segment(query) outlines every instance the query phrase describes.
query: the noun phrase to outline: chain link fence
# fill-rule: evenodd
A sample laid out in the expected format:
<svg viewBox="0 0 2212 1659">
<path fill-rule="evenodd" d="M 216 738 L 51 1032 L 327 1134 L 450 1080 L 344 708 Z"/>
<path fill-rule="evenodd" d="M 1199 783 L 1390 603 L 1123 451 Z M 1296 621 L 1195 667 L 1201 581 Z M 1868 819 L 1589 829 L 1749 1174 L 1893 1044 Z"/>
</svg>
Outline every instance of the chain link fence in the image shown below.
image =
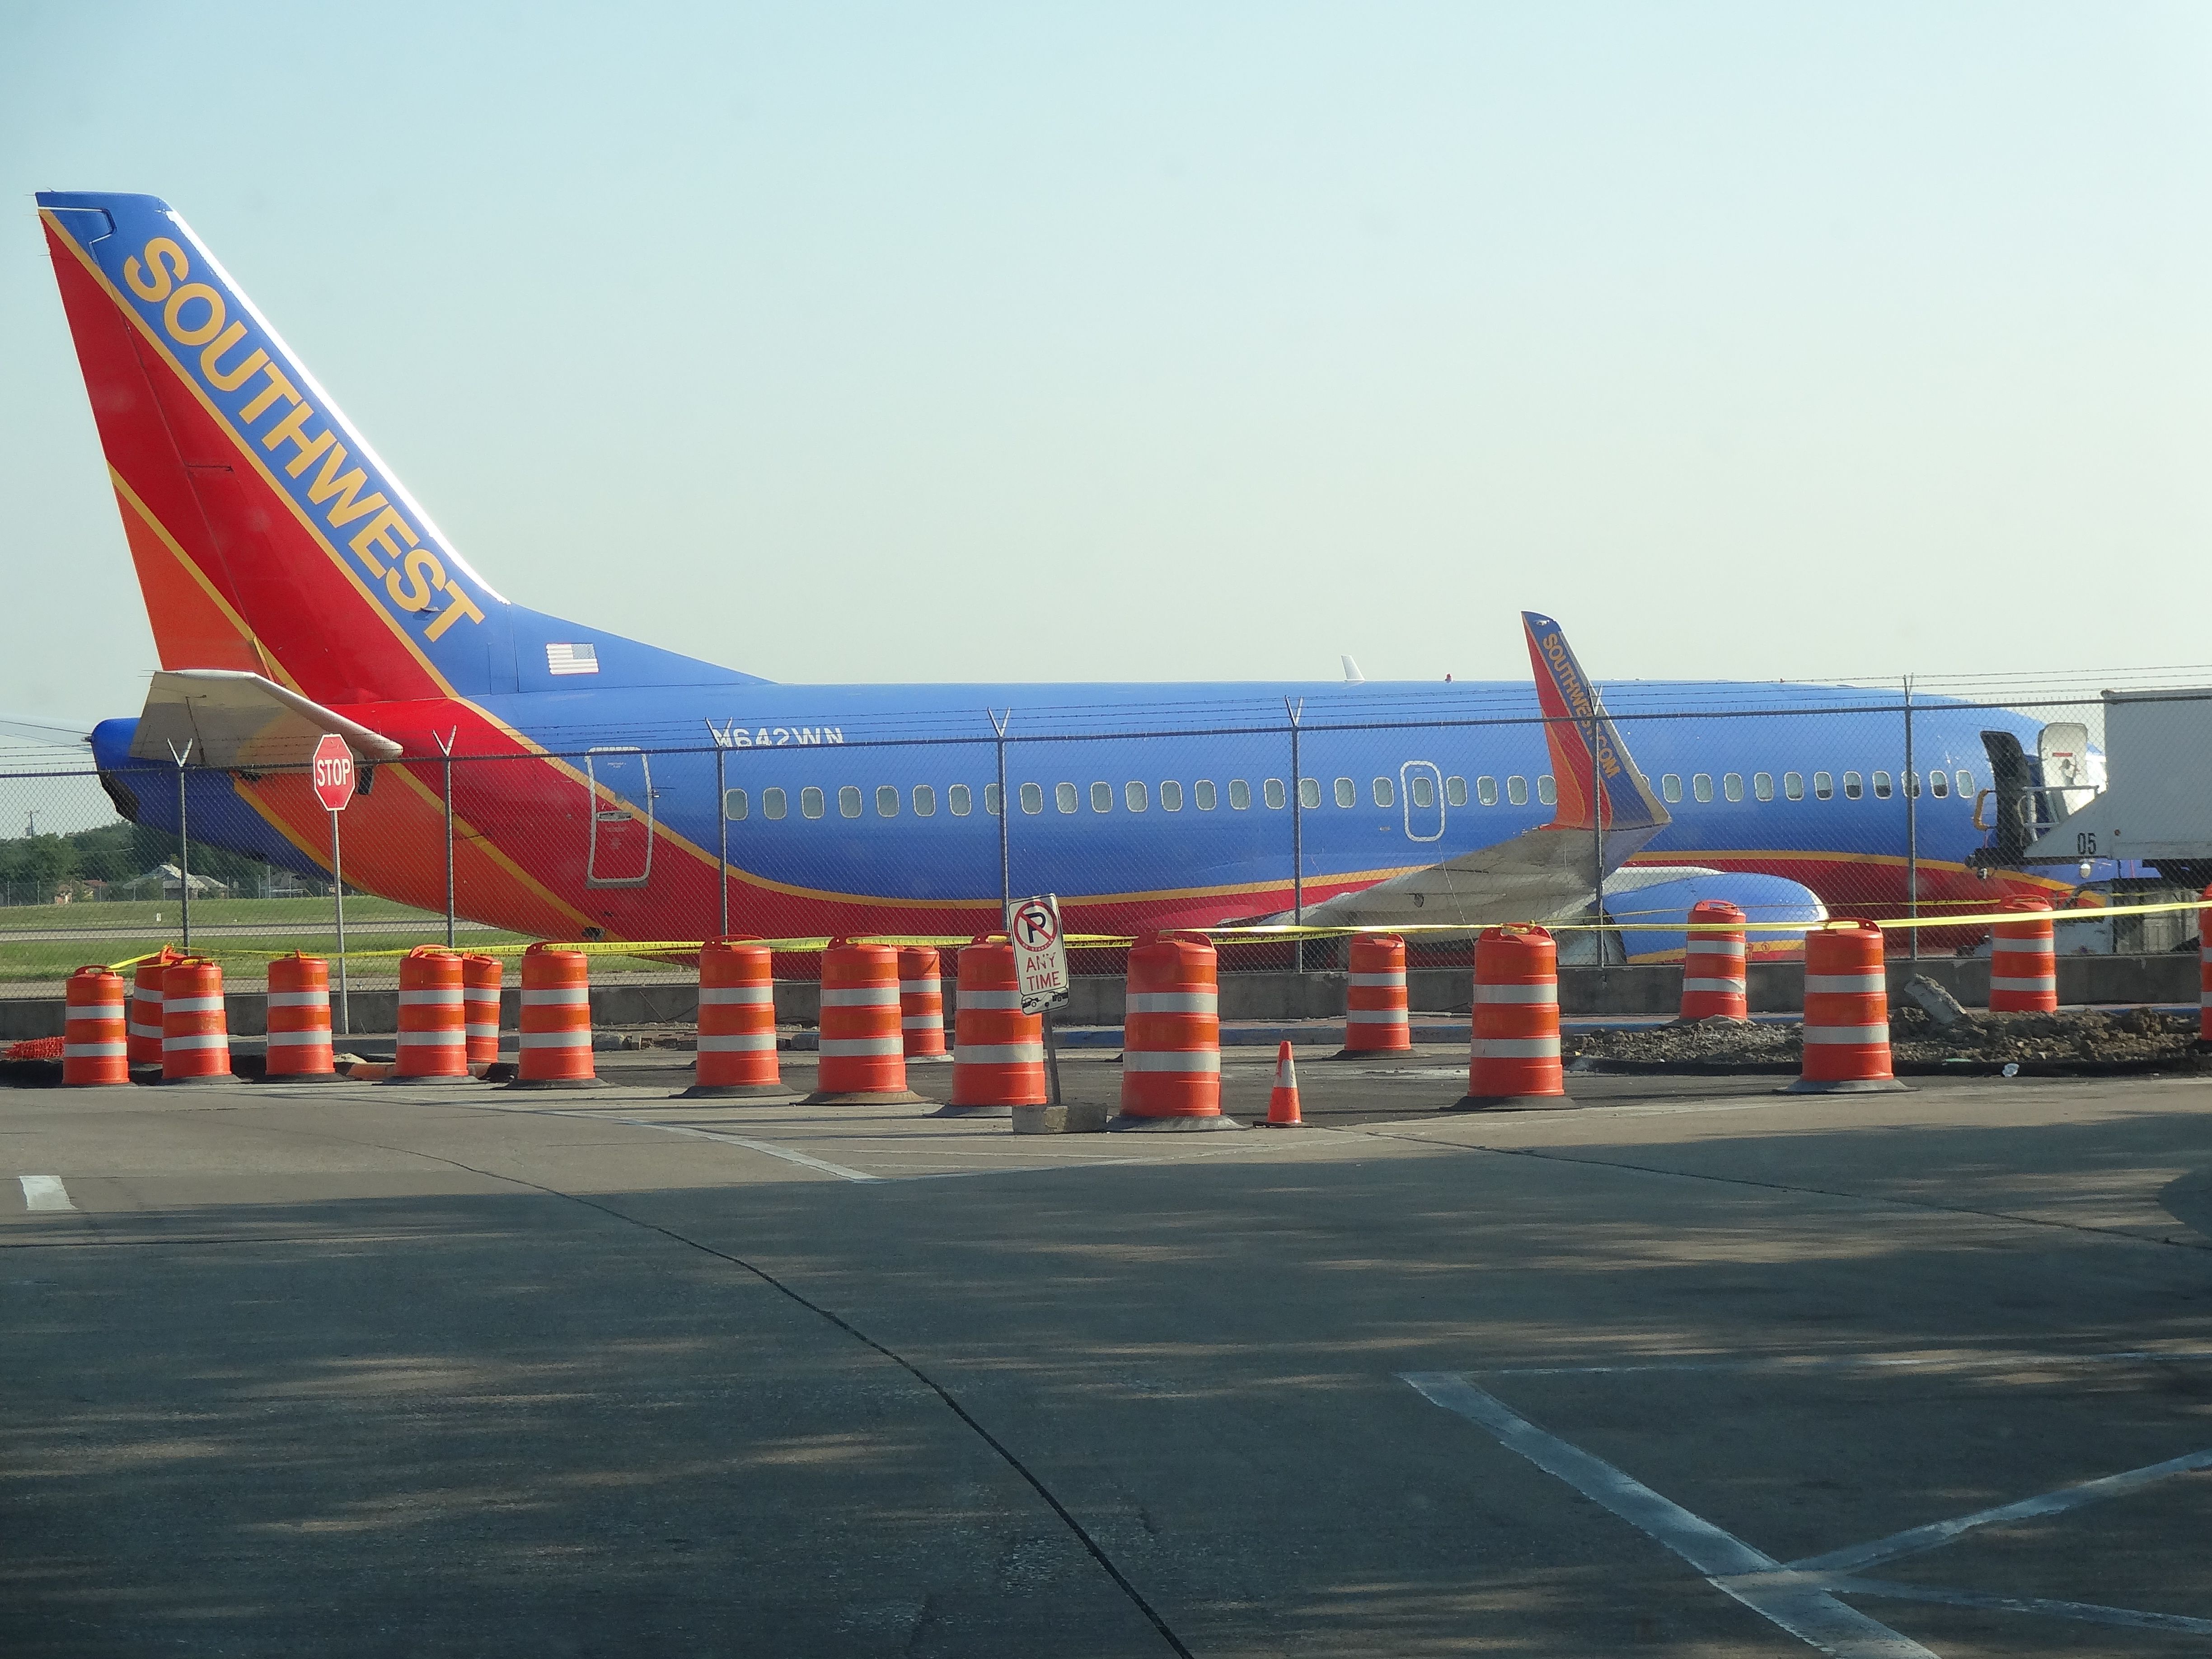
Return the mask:
<svg viewBox="0 0 2212 1659">
<path fill-rule="evenodd" d="M 974 737 L 865 737 L 830 726 L 679 745 L 584 744 L 559 753 L 457 754 L 362 766 L 361 793 L 339 819 L 349 945 L 358 951 L 551 938 L 676 944 L 730 932 L 780 939 L 851 932 L 961 938 L 996 928 L 1002 896 L 1058 890 L 1078 933 L 1127 937 L 1147 927 L 1289 919 L 1332 897 L 1470 856 L 1552 823 L 1559 795 L 1544 720 L 1473 707 L 1454 720 L 1369 719 L 1285 704 L 1280 717 L 1152 730 L 978 710 Z M 2195 895 L 2209 872 L 2200 861 L 2115 859 L 2092 834 L 2065 839 L 2107 785 L 2142 787 L 2153 773 L 2205 795 L 2193 751 L 2105 757 L 2108 699 L 2078 695 L 2002 703 L 1839 688 L 1709 688 L 1692 703 L 1660 685 L 1609 690 L 1609 715 L 1672 823 L 1609 878 L 1602 918 L 1622 930 L 1570 937 L 1567 961 L 1620 962 L 1668 954 L 1662 922 L 1685 902 L 1662 878 L 1683 870 L 1723 898 L 1749 876 L 1797 883 L 1831 913 L 1921 921 L 1894 948 L 1936 956 L 1984 949 L 1985 927 L 1942 925 L 2021 890 L 2124 904 Z M 38 982 L 181 941 L 244 966 L 288 949 L 334 949 L 331 826 L 299 768 L 231 772 L 153 763 L 0 773 L 0 979 Z M 2069 921 L 2062 950 L 2168 951 L 2195 939 L 2193 913 Z M 1334 964 L 1335 940 L 1238 942 L 1224 949 L 1230 969 Z M 1466 941 L 1414 935 L 1416 961 L 1460 961 Z M 605 969 L 681 972 L 676 952 L 647 952 Z M 1117 951 L 1080 953 L 1077 971 L 1115 971 Z M 1594 828 L 1590 864 L 1620 864 Z M 1566 920 L 1599 921 L 1586 900 Z"/>
</svg>

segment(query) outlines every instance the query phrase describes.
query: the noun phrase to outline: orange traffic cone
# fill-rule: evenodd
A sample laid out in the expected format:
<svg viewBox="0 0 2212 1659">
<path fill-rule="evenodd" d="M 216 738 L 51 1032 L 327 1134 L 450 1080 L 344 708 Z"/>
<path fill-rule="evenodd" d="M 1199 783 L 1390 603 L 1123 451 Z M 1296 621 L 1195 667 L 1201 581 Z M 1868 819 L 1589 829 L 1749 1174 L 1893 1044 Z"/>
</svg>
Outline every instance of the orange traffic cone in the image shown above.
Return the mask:
<svg viewBox="0 0 2212 1659">
<path fill-rule="evenodd" d="M 1299 1097 L 1291 1042 L 1285 1040 L 1279 1044 L 1277 1069 L 1269 1102 L 1267 1116 L 1261 1127 L 1305 1127 L 1301 1115 Z"/>
</svg>

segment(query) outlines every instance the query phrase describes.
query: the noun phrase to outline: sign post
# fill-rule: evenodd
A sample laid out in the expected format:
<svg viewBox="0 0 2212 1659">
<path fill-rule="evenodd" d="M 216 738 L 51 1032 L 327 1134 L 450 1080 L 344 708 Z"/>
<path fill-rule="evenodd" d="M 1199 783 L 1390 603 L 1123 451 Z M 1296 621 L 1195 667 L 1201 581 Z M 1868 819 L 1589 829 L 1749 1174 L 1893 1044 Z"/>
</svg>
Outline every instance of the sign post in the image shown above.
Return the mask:
<svg viewBox="0 0 2212 1659">
<path fill-rule="evenodd" d="M 1059 1106 L 1061 1097 L 1052 1011 L 1066 1006 L 1071 995 L 1062 922 L 1055 894 L 1029 897 L 1009 906 L 1009 939 L 1013 948 L 1022 1012 L 1042 1014 L 1050 1105 Z"/>
<path fill-rule="evenodd" d="M 343 1034 L 350 1034 L 343 896 L 343 874 L 339 816 L 353 798 L 357 782 L 353 754 L 343 738 L 331 732 L 319 738 L 312 761 L 311 784 L 319 800 L 329 813 L 338 977 L 338 1030 Z"/>
</svg>

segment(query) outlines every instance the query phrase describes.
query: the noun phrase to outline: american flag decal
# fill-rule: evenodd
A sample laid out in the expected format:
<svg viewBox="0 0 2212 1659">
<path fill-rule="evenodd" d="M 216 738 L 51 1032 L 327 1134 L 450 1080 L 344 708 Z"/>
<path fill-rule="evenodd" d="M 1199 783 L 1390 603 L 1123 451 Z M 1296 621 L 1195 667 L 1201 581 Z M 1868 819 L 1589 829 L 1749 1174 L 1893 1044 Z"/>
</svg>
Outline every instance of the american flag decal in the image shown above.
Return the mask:
<svg viewBox="0 0 2212 1659">
<path fill-rule="evenodd" d="M 549 672 L 555 676 L 594 674 L 599 672 L 595 647 L 587 643 L 548 643 L 545 648 Z"/>
</svg>

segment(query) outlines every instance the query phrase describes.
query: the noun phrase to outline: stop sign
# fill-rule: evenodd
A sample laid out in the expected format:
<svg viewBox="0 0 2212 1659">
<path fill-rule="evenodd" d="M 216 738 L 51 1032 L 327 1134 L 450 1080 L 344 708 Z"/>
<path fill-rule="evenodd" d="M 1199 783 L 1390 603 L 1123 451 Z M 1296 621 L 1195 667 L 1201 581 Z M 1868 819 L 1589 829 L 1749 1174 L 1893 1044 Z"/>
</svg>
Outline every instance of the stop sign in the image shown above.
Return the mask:
<svg viewBox="0 0 2212 1659">
<path fill-rule="evenodd" d="M 331 812 L 342 811 L 354 797 L 356 780 L 354 757 L 344 738 L 334 733 L 321 737 L 313 753 L 311 776 L 313 789 L 320 803 Z"/>
</svg>

